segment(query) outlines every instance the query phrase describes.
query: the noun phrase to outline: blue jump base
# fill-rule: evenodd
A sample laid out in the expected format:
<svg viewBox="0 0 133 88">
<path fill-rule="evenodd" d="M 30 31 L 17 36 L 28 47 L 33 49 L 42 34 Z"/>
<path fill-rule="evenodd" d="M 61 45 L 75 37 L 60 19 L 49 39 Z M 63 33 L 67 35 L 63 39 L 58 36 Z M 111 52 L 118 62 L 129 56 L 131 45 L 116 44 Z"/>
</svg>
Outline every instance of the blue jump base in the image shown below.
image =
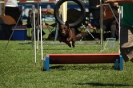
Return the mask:
<svg viewBox="0 0 133 88">
<path fill-rule="evenodd" d="M 121 55 L 119 54 L 47 54 L 43 61 L 43 69 L 47 71 L 50 71 L 50 64 L 88 64 L 103 63 L 114 63 L 114 65 L 115 69 L 122 70 L 123 70 L 123 59 Z"/>
</svg>

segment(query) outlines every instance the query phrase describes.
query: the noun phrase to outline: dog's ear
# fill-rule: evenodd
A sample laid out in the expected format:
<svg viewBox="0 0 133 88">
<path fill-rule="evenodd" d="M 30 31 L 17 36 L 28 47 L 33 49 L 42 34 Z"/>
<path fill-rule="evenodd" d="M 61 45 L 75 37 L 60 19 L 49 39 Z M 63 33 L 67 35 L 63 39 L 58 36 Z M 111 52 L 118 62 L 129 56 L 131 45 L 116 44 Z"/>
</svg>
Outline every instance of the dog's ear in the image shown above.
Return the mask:
<svg viewBox="0 0 133 88">
<path fill-rule="evenodd" d="M 65 25 L 69 27 L 69 24 L 67 20 L 65 23 Z"/>
</svg>

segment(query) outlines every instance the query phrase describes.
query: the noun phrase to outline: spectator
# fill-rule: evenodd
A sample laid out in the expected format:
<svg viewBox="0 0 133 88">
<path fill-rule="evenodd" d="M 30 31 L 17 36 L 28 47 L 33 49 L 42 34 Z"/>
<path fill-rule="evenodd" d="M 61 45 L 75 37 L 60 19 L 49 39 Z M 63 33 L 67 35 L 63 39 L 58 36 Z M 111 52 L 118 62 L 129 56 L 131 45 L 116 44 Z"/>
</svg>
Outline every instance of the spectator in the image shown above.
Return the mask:
<svg viewBox="0 0 133 88">
<path fill-rule="evenodd" d="M 111 32 L 111 36 L 112 38 L 116 38 L 116 34 L 118 33 L 116 33 L 118 29 L 118 24 L 115 18 L 117 18 L 117 21 L 119 17 L 118 8 L 118 4 L 116 3 L 110 3 L 111 7 L 111 8 L 113 11 L 113 12 L 115 15 L 115 17 L 114 16 L 113 15 L 111 10 L 110 11 L 111 13 L 107 13 L 110 14 L 112 14 L 112 15 L 110 15 L 111 17 L 107 19 L 104 19 L 103 22 L 103 30 L 107 31 L 109 29 Z M 109 7 L 109 9 L 110 9 L 110 8 Z M 118 36 L 118 35 L 117 34 L 117 36 Z"/>
<path fill-rule="evenodd" d="M 31 18 L 32 10 L 29 10 L 27 20 L 27 25 L 26 23 L 27 28 L 31 28 L 32 27 L 31 24 Z"/>
<path fill-rule="evenodd" d="M 111 30 L 111 36 L 109 37 L 114 37 L 112 38 L 116 37 L 115 34 L 116 36 L 117 25 L 118 25 L 116 20 L 114 16 L 111 15 L 113 15 L 111 10 L 110 10 L 109 6 L 104 6 L 104 11 L 105 15 L 104 13 L 103 24 L 103 30 L 106 31 L 109 29 Z M 95 7 L 95 9 L 92 9 L 94 10 L 92 11 L 96 10 L 98 11 L 94 13 L 92 12 L 92 16 L 95 16 L 93 18 L 88 25 L 89 28 L 96 30 L 98 28 L 100 28 L 100 22 L 99 24 L 100 14 L 100 7 L 99 9 L 100 5 L 98 3 Z M 116 3 L 110 3 L 111 7 L 111 8 L 113 11 L 113 12 L 118 19 L 118 17 L 119 15 L 117 11 L 118 7 L 118 4 Z M 106 12 L 106 10 L 107 8 L 108 10 L 107 11 L 109 12 Z M 99 13 L 99 17 L 98 15 Z M 94 5 L 93 7 L 94 8 Z"/>
<path fill-rule="evenodd" d="M 27 21 L 27 25 L 26 23 L 27 28 L 32 28 L 33 22 L 33 14 L 32 10 L 29 10 Z M 39 11 L 35 10 L 35 25 L 38 26 L 39 26 L 38 19 L 39 19 L 38 16 L 38 12 Z M 46 34 L 45 33 L 42 29 L 42 36 Z M 35 31 L 36 29 L 36 38 L 37 36 L 37 32 L 38 28 L 36 27 Z M 31 32 L 33 32 L 32 30 Z M 39 29 L 40 31 L 40 28 Z"/>
</svg>

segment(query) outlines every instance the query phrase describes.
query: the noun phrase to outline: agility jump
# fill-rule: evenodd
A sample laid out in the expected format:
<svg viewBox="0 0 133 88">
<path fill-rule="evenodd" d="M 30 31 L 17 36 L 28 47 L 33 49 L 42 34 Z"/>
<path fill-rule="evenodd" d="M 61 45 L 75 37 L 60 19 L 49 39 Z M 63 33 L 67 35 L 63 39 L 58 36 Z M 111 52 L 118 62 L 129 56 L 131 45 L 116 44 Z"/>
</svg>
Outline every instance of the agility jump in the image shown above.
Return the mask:
<svg viewBox="0 0 133 88">
<path fill-rule="evenodd" d="M 123 70 L 123 60 L 121 55 L 119 54 L 47 54 L 43 61 L 43 69 L 47 71 L 50 71 L 50 64 L 89 64 L 104 63 L 114 63 L 115 70 L 116 69 Z"/>
</svg>

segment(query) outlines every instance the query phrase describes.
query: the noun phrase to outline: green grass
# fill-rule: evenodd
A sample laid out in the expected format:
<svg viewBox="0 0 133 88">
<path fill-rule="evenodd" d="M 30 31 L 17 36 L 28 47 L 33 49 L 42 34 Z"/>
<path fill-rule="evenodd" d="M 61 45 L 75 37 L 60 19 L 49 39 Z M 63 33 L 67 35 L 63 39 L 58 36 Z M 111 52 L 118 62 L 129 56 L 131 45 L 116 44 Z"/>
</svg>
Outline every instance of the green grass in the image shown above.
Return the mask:
<svg viewBox="0 0 133 88">
<path fill-rule="evenodd" d="M 31 41 L 10 41 L 8 47 L 7 45 L 6 51 L 4 48 L 7 43 L 7 41 L 2 41 L 1 39 L 0 44 L 0 88 L 132 88 L 133 86 L 133 70 L 132 72 L 133 63 L 130 62 L 124 63 L 124 70 L 120 71 L 116 70 L 113 69 L 113 64 L 83 64 L 77 65 L 79 64 L 59 65 L 51 65 L 51 67 L 54 67 L 48 72 L 40 70 L 42 69 L 42 63 L 40 50 L 37 50 L 37 62 L 35 67 L 34 60 L 34 51 L 31 44 L 26 44 L 26 43 Z M 75 48 L 70 48 L 66 45 L 45 45 L 43 46 L 44 50 L 44 56 L 48 53 L 118 53 L 118 42 L 116 42 L 116 47 L 115 49 L 111 49 L 107 46 L 105 50 L 102 51 L 104 52 L 100 52 L 100 45 L 78 45 L 77 44 Z M 105 46 L 105 41 L 104 44 Z"/>
</svg>

